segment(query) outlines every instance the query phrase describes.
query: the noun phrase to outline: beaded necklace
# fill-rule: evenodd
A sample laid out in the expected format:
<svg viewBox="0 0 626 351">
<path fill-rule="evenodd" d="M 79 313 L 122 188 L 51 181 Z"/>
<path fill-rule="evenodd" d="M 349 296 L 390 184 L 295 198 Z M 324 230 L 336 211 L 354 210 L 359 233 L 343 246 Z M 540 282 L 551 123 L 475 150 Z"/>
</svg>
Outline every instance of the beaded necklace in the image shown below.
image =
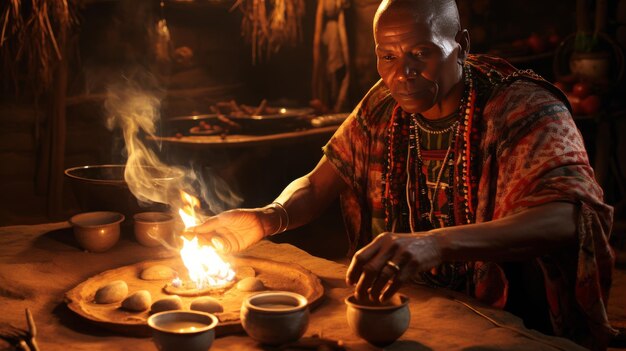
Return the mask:
<svg viewBox="0 0 626 351">
<path fill-rule="evenodd" d="M 470 65 L 465 64 L 464 69 L 464 92 L 459 107 L 462 117 L 459 121 L 444 129 L 434 130 L 420 123 L 416 118 L 403 112 L 398 105 L 394 110 L 387 131 L 386 141 L 386 157 L 383 163 L 382 182 L 382 200 L 385 211 L 385 228 L 390 231 L 400 230 L 405 231 L 428 230 L 433 228 L 433 198 L 436 192 L 431 196 L 427 195 L 426 178 L 422 170 L 423 163 L 419 146 L 419 135 L 418 128 L 428 133 L 445 133 L 454 130 L 454 134 L 438 178 L 447 170 L 450 178 L 455 184 L 445 189 L 451 211 L 446 226 L 473 222 L 474 212 L 471 185 L 470 167 L 475 155 L 470 147 L 471 141 L 475 141 L 472 125 L 475 109 L 476 92 L 474 88 Z M 463 195 L 463 201 L 457 201 L 454 196 L 454 190 L 457 186 L 459 194 Z M 455 170 L 454 163 L 459 157 L 461 161 Z M 417 219 L 418 223 L 413 222 Z"/>
<path fill-rule="evenodd" d="M 459 121 L 455 121 L 452 125 L 444 129 L 433 132 L 427 131 L 419 125 L 419 121 L 413 115 L 412 122 L 422 130 L 430 134 L 442 134 L 454 131 L 446 153 L 443 159 L 436 179 L 434 188 L 432 192 L 427 191 L 428 187 L 426 183 L 426 177 L 423 173 L 423 169 L 424 163 L 421 150 L 421 139 L 419 131 L 415 130 L 415 146 L 417 158 L 416 169 L 418 173 L 418 187 L 420 190 L 419 196 L 422 197 L 420 207 L 424 207 L 421 217 L 428 221 L 431 227 L 435 228 L 434 219 L 435 201 L 444 172 L 446 169 L 453 172 L 455 143 L 459 135 L 460 125 Z M 449 186 L 446 189 L 446 194 L 449 202 L 453 191 L 453 187 Z M 448 216 L 448 221 L 447 226 L 454 225 L 454 216 Z M 411 227 L 411 232 L 414 232 L 413 221 L 410 221 Z M 452 180 L 454 176 L 450 173 L 448 179 Z M 408 205 L 410 214 L 412 213 L 410 202 Z M 408 183 L 410 183 L 410 176 L 406 184 L 409 189 Z M 423 197 L 427 198 L 428 202 L 424 201 Z"/>
</svg>

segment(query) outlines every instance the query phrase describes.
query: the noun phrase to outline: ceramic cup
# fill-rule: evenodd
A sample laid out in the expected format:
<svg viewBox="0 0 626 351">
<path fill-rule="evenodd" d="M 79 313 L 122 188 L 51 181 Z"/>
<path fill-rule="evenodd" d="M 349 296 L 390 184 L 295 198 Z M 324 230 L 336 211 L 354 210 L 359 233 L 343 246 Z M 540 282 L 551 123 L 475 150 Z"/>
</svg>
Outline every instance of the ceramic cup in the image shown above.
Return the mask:
<svg viewBox="0 0 626 351">
<path fill-rule="evenodd" d="M 143 212 L 134 215 L 134 232 L 136 240 L 142 245 L 152 247 L 159 246 L 163 241 L 168 242 L 168 240 L 172 234 L 174 227 L 174 219 L 172 215 L 162 212 Z"/>
<path fill-rule="evenodd" d="M 69 222 L 73 226 L 74 236 L 80 246 L 87 251 L 96 252 L 102 252 L 106 251 L 115 245 L 119 239 L 120 233 L 120 224 L 125 218 L 122 214 L 115 212 L 97 211 L 99 212 L 89 212 L 78 214 L 70 218 Z"/>
<path fill-rule="evenodd" d="M 218 323 L 218 318 L 211 314 L 197 311 L 167 311 L 154 314 L 148 318 L 148 324 L 152 331 L 153 340 L 159 351 L 177 351 L 181 350 L 192 351 L 204 351 L 209 350 L 215 338 L 215 328 Z"/>
<path fill-rule="evenodd" d="M 273 345 L 278 345 L 298 340 L 305 332 L 308 326 L 309 319 L 308 300 L 303 296 L 294 292 L 280 291 L 269 291 L 255 294 L 244 298 L 240 312 L 240 318 L 244 329 L 248 335 L 262 344 Z"/>
<path fill-rule="evenodd" d="M 378 347 L 383 347 L 391 344 L 401 336 L 402 336 L 409 326 L 410 318 L 410 312 L 408 306 L 408 297 L 402 295 L 398 295 L 399 299 L 392 298 L 391 301 L 397 301 L 396 303 L 378 304 L 374 305 L 370 304 L 359 304 L 354 296 L 352 295 L 344 299 L 347 306 L 347 322 L 353 332 L 363 339 Z"/>
</svg>

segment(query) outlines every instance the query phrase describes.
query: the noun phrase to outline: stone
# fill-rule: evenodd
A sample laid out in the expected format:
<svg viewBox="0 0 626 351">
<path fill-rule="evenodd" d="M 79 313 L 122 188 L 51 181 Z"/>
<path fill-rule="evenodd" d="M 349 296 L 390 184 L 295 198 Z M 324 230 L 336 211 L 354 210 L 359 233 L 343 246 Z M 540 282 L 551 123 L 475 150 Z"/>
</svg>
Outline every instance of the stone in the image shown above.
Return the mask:
<svg viewBox="0 0 626 351">
<path fill-rule="evenodd" d="M 207 296 L 205 297 L 200 297 L 193 300 L 190 306 L 190 309 L 193 310 L 210 313 L 216 313 L 224 311 L 223 305 L 216 299 L 212 297 Z"/>
<path fill-rule="evenodd" d="M 106 304 L 120 302 L 127 296 L 128 292 L 128 286 L 126 282 L 121 280 L 116 280 L 100 288 L 96 291 L 95 298 L 95 302 L 99 304 Z"/>
<path fill-rule="evenodd" d="M 246 292 L 251 292 L 260 291 L 265 289 L 264 285 L 260 279 L 253 277 L 249 277 L 243 279 L 238 282 L 236 286 L 238 290 Z"/>
<path fill-rule="evenodd" d="M 173 269 L 167 266 L 163 265 L 155 265 L 147 268 L 142 271 L 140 275 L 141 279 L 150 281 L 153 280 L 171 280 L 177 276 L 177 272 Z"/>
<path fill-rule="evenodd" d="M 159 300 L 155 302 L 151 305 L 150 312 L 154 314 L 155 313 L 171 310 L 179 310 L 183 308 L 182 299 L 177 295 L 172 296 L 164 298 Z"/>
<path fill-rule="evenodd" d="M 140 290 L 130 295 L 122 301 L 122 308 L 130 311 L 134 311 L 138 312 L 147 310 L 151 306 L 152 300 L 150 292 L 146 290 Z"/>
</svg>

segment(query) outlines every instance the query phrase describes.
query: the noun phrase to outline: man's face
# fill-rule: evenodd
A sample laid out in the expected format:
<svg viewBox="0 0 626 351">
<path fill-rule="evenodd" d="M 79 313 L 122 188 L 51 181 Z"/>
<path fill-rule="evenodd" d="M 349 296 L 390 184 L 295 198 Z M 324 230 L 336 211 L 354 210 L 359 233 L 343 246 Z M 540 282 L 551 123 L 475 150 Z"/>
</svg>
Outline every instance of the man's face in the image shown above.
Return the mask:
<svg viewBox="0 0 626 351">
<path fill-rule="evenodd" d="M 451 89 L 460 80 L 461 70 L 458 61 L 460 47 L 453 37 L 443 33 L 436 25 L 432 25 L 432 20 L 425 14 L 417 14 L 412 10 L 404 6 L 390 7 L 381 15 L 375 26 L 374 36 L 376 45 L 377 63 L 378 72 L 384 82 L 389 89 L 393 98 L 398 102 L 404 111 L 411 113 L 421 113 L 429 110 L 443 99 Z"/>
</svg>

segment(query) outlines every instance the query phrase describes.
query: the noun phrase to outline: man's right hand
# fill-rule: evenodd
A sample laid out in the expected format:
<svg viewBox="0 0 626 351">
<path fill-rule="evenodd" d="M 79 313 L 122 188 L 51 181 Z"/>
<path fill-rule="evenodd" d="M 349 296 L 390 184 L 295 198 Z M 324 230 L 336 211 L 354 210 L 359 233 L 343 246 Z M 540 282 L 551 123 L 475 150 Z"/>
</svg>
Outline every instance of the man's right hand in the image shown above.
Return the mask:
<svg viewBox="0 0 626 351">
<path fill-rule="evenodd" d="M 223 212 L 210 218 L 203 223 L 197 226 L 189 228 L 188 232 L 195 233 L 205 240 L 212 244 L 216 249 L 225 253 L 229 253 L 241 251 L 273 233 L 265 233 L 263 222 L 265 214 L 263 209 L 259 208 L 257 209 L 236 209 Z"/>
</svg>

